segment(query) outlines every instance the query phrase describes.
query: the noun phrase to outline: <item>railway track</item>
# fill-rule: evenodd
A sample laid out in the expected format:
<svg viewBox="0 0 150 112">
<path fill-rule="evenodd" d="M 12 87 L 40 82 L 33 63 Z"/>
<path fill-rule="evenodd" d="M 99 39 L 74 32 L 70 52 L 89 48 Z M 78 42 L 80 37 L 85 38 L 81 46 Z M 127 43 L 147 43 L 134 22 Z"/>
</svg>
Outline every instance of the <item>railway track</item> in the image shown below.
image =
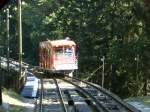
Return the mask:
<svg viewBox="0 0 150 112">
<path fill-rule="evenodd" d="M 60 88 L 56 79 L 54 79 L 55 85 L 56 83 L 58 93 L 60 98 L 61 103 L 63 107 L 64 112 L 68 112 L 67 109 L 67 108 L 64 102 L 65 102 L 63 98 L 62 92 Z"/>
<path fill-rule="evenodd" d="M 59 82 L 58 84 L 62 92 L 63 97 L 67 103 L 66 105 L 67 109 L 68 112 L 99 112 L 98 110 L 94 109 L 97 107 L 95 105 L 91 104 L 87 101 L 87 97 L 83 94 L 80 94 L 76 87 L 73 85 L 63 80 L 59 79 L 56 80 Z M 103 112 L 101 110 L 100 112 Z"/>
<path fill-rule="evenodd" d="M 57 83 L 56 79 L 41 79 L 41 84 L 40 84 L 41 86 L 39 92 L 40 90 L 39 95 L 39 99 L 38 97 L 35 109 L 35 112 L 60 112 L 64 111 L 62 112 L 67 112 L 65 105 L 62 103 L 64 103 L 61 93 L 60 89 Z"/>
<path fill-rule="evenodd" d="M 93 99 L 90 100 L 92 100 L 97 104 L 97 108 L 100 107 L 102 108 L 104 112 L 139 112 L 138 110 L 124 102 L 118 97 L 112 93 L 111 93 L 103 88 L 102 88 L 99 86 L 95 84 L 84 81 L 82 81 L 78 79 L 67 76 L 65 77 L 67 78 L 62 79 L 65 81 L 72 84 L 77 87 L 79 91 L 85 93 Z"/>
<path fill-rule="evenodd" d="M 132 107 L 131 107 L 125 103 L 117 97 L 106 90 L 94 84 L 70 77 L 66 76 L 65 78 L 61 78 L 57 79 L 54 78 L 50 79 L 41 79 L 41 85 L 39 97 L 37 101 L 37 105 L 35 111 L 38 112 L 139 112 L 139 111 Z"/>
<path fill-rule="evenodd" d="M 94 112 L 139 112 L 138 110 L 124 102 L 114 94 L 95 84 L 91 83 L 67 76 L 64 77 L 66 78 L 54 79 L 56 78 L 50 79 L 41 79 L 41 84 L 40 88 L 39 97 L 37 100 L 35 111 L 38 112 L 80 112 L 84 112 L 83 110 L 89 112 L 93 111 Z M 74 86 L 72 86 L 73 90 L 71 89 L 60 87 L 64 84 L 59 84 L 58 81 L 59 80 Z M 78 99 L 74 99 L 74 95 L 78 96 Z M 82 101 L 82 105 L 81 107 L 79 104 L 76 103 L 81 103 Z M 83 105 L 84 108 L 82 109 L 84 110 L 81 109 Z M 97 109 L 92 109 L 93 107 Z M 89 109 L 88 107 L 89 105 Z"/>
</svg>

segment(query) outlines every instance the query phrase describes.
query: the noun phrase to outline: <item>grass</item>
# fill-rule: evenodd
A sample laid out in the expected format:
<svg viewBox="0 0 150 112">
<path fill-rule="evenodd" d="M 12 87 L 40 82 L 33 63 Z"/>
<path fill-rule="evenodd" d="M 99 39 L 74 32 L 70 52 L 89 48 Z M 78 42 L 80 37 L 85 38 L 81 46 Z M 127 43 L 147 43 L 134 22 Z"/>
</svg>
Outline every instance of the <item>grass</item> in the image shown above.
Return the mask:
<svg viewBox="0 0 150 112">
<path fill-rule="evenodd" d="M 22 112 L 26 112 L 28 110 L 24 108 L 26 107 L 24 107 L 25 105 L 25 99 L 22 97 L 17 93 L 12 90 L 3 89 L 3 102 L 6 106 L 8 103 L 8 107 L 5 107 L 5 111 L 4 109 L 0 109 L 0 112 L 8 112 L 7 110 L 9 110 L 9 112 Z"/>
<path fill-rule="evenodd" d="M 8 90 L 4 88 L 3 90 L 3 94 L 7 95 L 13 98 L 15 98 L 19 100 L 23 100 L 23 98 L 17 93 L 10 89 L 11 90 Z"/>
</svg>

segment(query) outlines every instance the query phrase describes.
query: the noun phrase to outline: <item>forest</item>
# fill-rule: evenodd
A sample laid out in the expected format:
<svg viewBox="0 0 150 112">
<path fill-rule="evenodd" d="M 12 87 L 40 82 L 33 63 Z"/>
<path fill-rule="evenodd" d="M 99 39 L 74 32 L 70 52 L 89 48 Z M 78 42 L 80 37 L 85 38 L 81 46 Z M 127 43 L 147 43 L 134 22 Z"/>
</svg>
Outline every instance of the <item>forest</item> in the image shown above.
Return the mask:
<svg viewBox="0 0 150 112">
<path fill-rule="evenodd" d="M 104 70 L 105 76 L 104 87 L 110 90 L 115 93 L 121 97 L 125 98 L 131 96 L 137 96 L 148 95 L 150 91 L 149 85 L 150 81 L 150 13 L 150 0 L 23 0 L 22 3 L 22 14 L 23 36 L 23 61 L 24 61 L 30 64 L 38 66 L 39 54 L 39 42 L 49 39 L 49 40 L 64 39 L 65 37 L 69 37 L 76 42 L 79 48 L 79 68 L 76 72 L 76 76 L 84 80 L 88 80 L 101 85 L 102 69 L 102 57 L 105 56 Z M 0 55 L 5 56 L 7 55 L 7 35 L 6 28 L 7 26 L 6 21 L 7 17 L 6 10 L 9 6 L 10 12 L 10 42 L 9 40 L 10 48 L 10 57 L 14 59 L 18 60 L 18 54 L 19 50 L 18 37 L 17 28 L 18 30 L 17 9 L 17 4 L 16 0 L 11 0 L 11 2 L 0 11 L 0 46 L 4 46 L 3 51 Z"/>
</svg>

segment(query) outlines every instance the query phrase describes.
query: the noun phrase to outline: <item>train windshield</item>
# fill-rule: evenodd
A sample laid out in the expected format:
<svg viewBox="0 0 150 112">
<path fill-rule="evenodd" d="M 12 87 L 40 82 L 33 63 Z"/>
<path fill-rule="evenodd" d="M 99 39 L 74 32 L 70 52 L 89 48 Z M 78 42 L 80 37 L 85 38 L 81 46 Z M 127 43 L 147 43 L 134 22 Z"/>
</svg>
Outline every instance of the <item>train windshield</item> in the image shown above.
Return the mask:
<svg viewBox="0 0 150 112">
<path fill-rule="evenodd" d="M 73 53 L 73 49 L 71 48 L 65 48 L 64 51 L 65 54 L 72 54 Z"/>
<path fill-rule="evenodd" d="M 56 48 L 55 50 L 55 54 L 60 55 L 64 54 L 63 53 L 63 48 Z"/>
<path fill-rule="evenodd" d="M 61 48 L 55 48 L 55 54 L 58 55 L 64 55 L 62 54 L 69 56 L 71 56 L 73 53 L 73 48 L 71 47 L 63 47 L 65 48 L 59 47 Z"/>
</svg>

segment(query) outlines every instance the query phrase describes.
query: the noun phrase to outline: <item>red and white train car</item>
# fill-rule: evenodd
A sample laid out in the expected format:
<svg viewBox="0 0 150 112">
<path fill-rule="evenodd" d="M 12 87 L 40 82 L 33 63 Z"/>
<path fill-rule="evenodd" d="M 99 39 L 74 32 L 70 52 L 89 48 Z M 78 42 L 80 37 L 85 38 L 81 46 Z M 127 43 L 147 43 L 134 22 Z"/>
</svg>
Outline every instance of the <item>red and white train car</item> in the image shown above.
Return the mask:
<svg viewBox="0 0 150 112">
<path fill-rule="evenodd" d="M 67 73 L 71 72 L 76 69 L 78 69 L 77 60 L 76 45 L 74 41 L 68 40 L 56 40 L 52 41 L 48 40 L 49 41 L 40 42 L 40 48 L 39 52 L 40 58 L 39 63 L 40 67 L 41 67 L 46 70 L 49 70 L 55 72 L 67 72 Z"/>
</svg>

